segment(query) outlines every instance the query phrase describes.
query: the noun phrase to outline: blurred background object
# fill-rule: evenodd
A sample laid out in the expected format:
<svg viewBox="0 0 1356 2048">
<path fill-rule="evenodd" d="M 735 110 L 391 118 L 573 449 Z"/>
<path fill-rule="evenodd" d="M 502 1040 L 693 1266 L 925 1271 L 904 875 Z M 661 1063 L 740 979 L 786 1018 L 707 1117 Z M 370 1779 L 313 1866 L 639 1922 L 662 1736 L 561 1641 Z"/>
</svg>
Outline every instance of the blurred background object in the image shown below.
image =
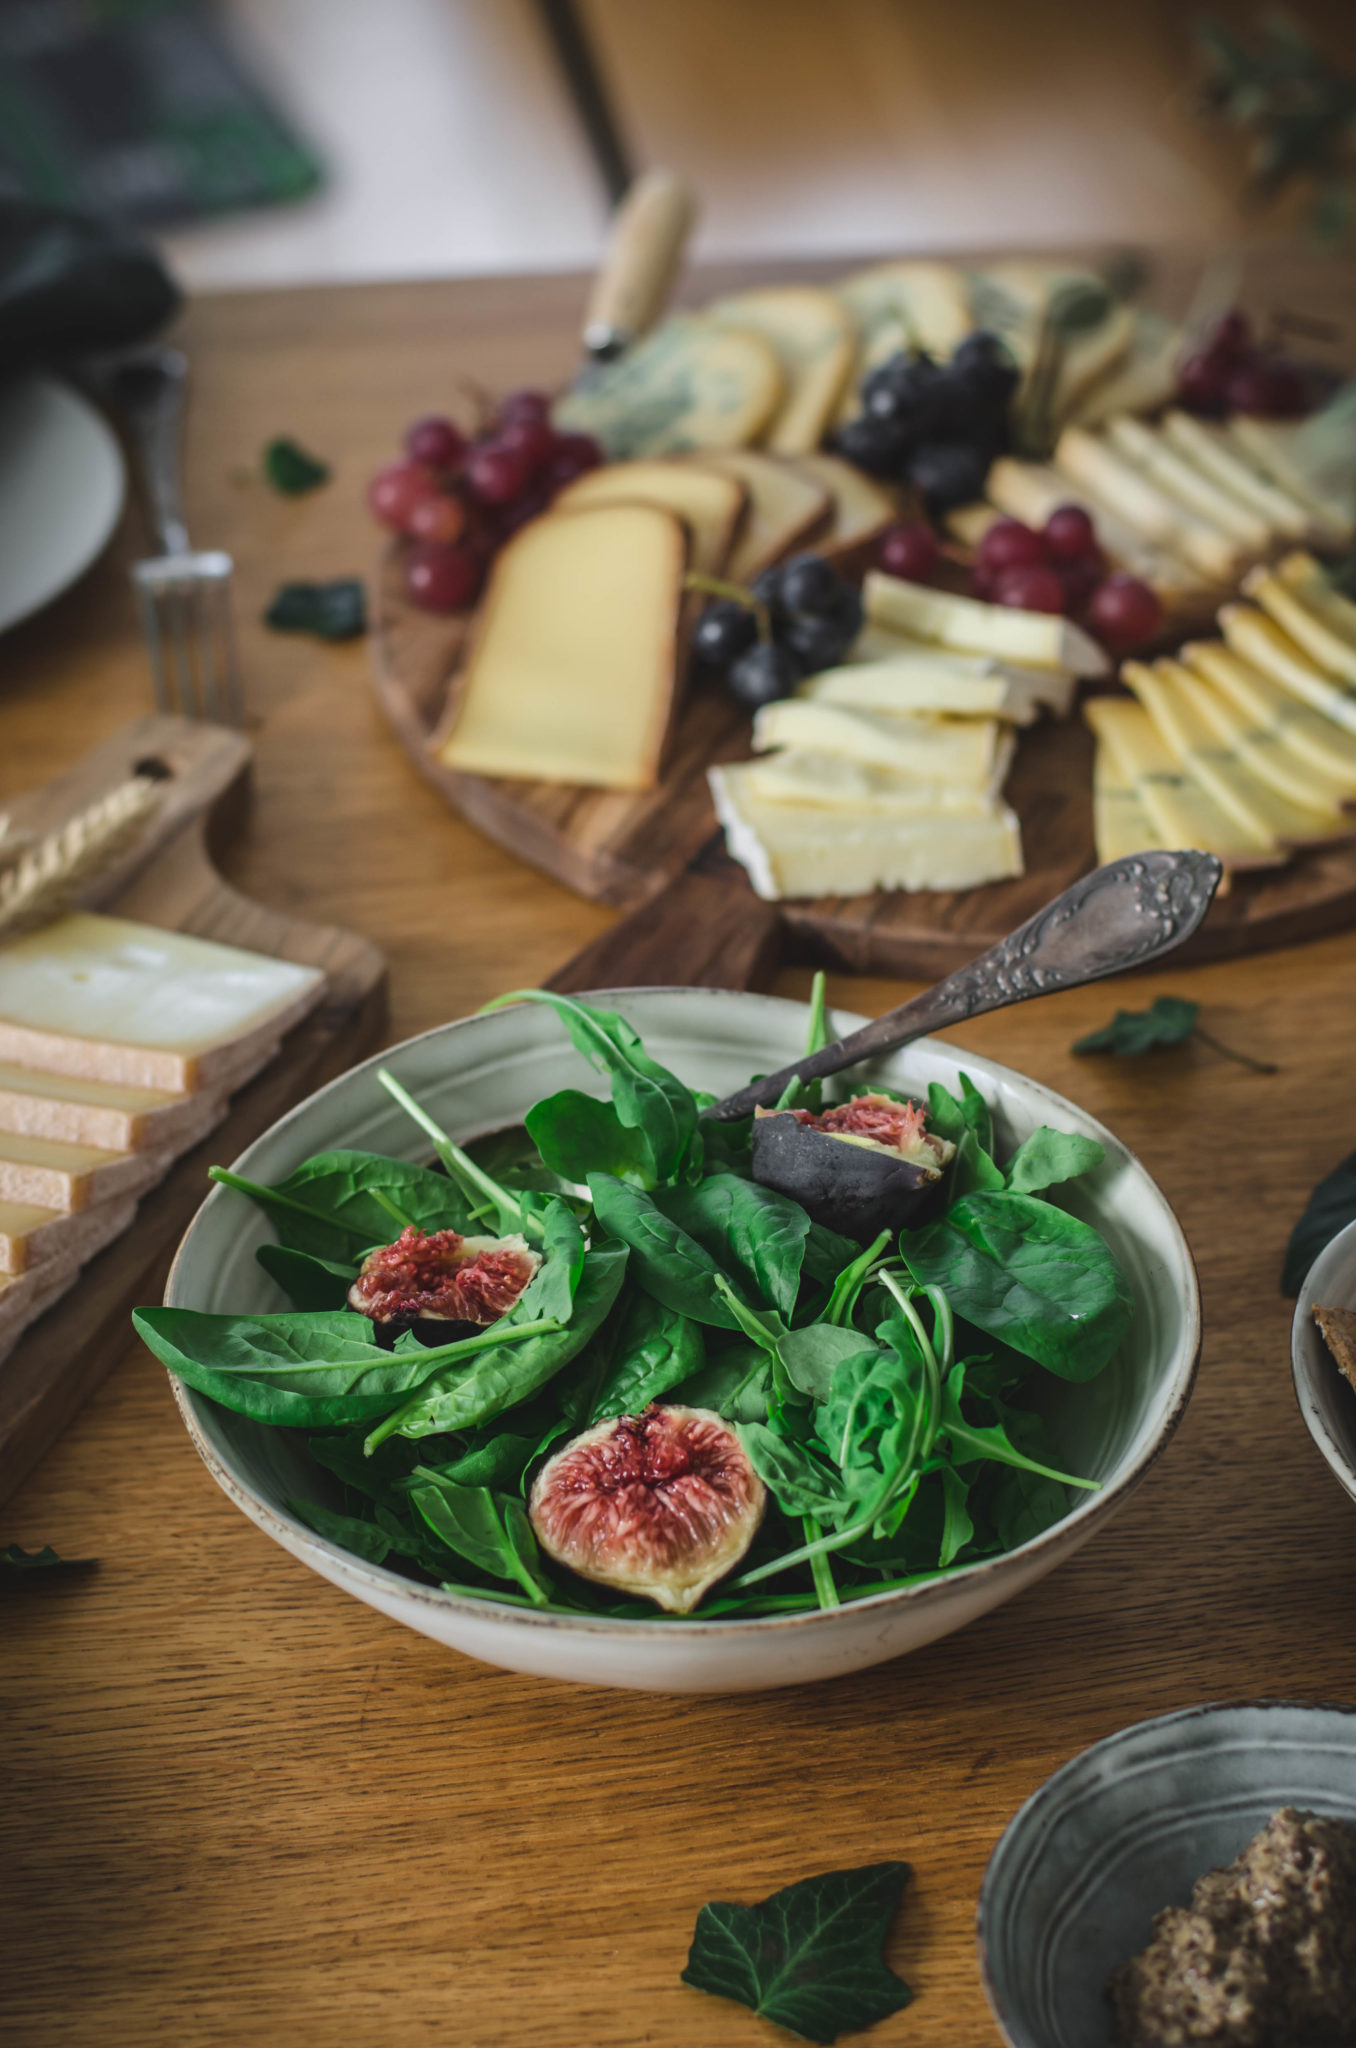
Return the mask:
<svg viewBox="0 0 1356 2048">
<path fill-rule="evenodd" d="M 1351 128 L 1351 81 L 1331 76 L 1350 39 L 1350 0 L 1307 0 L 1292 18 L 1328 60 L 1320 75 L 1252 1 L 1213 7 L 1214 58 L 1203 60 L 1198 16 L 1175 0 L 1106 0 L 1081 11 L 1054 0 L 646 0 L 145 0 L 0 0 L 0 182 L 59 202 L 113 205 L 163 227 L 173 266 L 189 287 L 588 267 L 598 258 L 610 205 L 632 170 L 663 161 L 687 177 L 703 201 L 698 258 L 854 255 L 868 250 L 1227 240 L 1260 225 L 1247 200 L 1249 165 L 1274 190 L 1306 149 L 1330 227 L 1341 223 Z M 1267 232 L 1294 229 L 1315 197 L 1290 190 L 1260 223 Z M 1202 120 L 1203 88 L 1212 78 L 1217 121 Z"/>
</svg>

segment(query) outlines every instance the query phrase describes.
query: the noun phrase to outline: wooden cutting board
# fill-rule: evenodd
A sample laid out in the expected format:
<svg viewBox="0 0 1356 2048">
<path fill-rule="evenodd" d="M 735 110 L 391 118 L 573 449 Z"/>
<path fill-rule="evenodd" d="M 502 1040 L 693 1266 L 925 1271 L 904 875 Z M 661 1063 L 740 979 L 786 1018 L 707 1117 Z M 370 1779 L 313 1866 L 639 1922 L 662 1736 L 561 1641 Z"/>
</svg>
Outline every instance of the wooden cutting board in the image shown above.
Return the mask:
<svg viewBox="0 0 1356 2048">
<path fill-rule="evenodd" d="M 286 1109 L 370 1050 L 384 1020 L 386 965 L 380 950 L 357 934 L 284 916 L 253 902 L 226 885 L 213 864 L 211 848 L 240 823 L 247 802 L 251 746 L 234 730 L 172 718 L 150 717 L 133 722 L 85 757 L 71 773 L 5 806 L 17 826 L 41 835 L 57 827 L 137 770 L 162 777 L 164 796 L 135 843 L 81 898 L 83 905 L 323 969 L 328 985 L 322 1002 L 287 1036 L 273 1062 L 232 1098 L 226 1117 L 203 1142 L 177 1160 L 164 1180 L 142 1198 L 128 1231 L 83 1268 L 72 1290 L 29 1328 L 0 1366 L 0 1503 L 9 1495 L 126 1349 L 130 1309 L 140 1301 L 159 1300 L 168 1259 L 205 1192 L 207 1165 L 232 1159 Z"/>
<path fill-rule="evenodd" d="M 1021 820 L 1026 871 L 1019 879 L 959 892 L 901 892 L 760 904 L 738 865 L 710 852 L 716 822 L 704 772 L 711 763 L 748 757 L 750 723 L 714 684 L 698 686 L 687 697 L 666 777 L 655 791 L 639 794 L 455 774 L 432 757 L 428 743 L 442 716 L 466 636 L 466 620 L 423 613 L 405 599 L 395 550 L 382 563 L 373 677 L 379 703 L 411 761 L 455 809 L 497 843 L 581 894 L 640 914 L 617 958 L 652 945 L 656 964 L 694 948 L 706 973 L 663 972 L 663 981 L 703 980 L 716 971 L 741 919 L 756 955 L 770 917 L 779 929 L 782 956 L 873 974 L 937 979 L 987 949 L 1096 864 L 1091 811 L 1092 737 L 1079 719 L 1048 721 L 1022 733 L 1007 793 Z M 1178 957 L 1184 962 L 1219 958 L 1302 941 L 1356 921 L 1356 841 L 1237 879 Z M 697 859 L 704 869 L 703 915 L 716 921 L 708 935 L 688 928 L 693 897 L 659 898 Z"/>
</svg>

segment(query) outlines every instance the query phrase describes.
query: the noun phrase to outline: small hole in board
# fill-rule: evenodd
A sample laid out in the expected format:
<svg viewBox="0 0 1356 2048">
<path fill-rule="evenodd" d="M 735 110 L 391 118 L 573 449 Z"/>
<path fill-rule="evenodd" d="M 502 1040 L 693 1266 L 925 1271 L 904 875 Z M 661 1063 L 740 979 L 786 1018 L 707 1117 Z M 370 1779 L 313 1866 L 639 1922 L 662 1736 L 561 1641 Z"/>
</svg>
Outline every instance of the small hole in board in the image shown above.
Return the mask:
<svg viewBox="0 0 1356 2048">
<path fill-rule="evenodd" d="M 156 781 L 172 779 L 175 771 L 167 762 L 156 756 L 146 756 L 133 763 L 133 775 Z"/>
</svg>

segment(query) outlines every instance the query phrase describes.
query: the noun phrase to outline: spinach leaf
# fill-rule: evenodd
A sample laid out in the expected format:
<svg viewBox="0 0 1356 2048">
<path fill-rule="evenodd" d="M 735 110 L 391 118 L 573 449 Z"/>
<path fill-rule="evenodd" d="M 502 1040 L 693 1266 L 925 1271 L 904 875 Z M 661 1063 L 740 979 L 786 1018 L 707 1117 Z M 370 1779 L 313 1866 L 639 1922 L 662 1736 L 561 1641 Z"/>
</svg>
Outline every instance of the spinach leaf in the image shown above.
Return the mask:
<svg viewBox="0 0 1356 2048">
<path fill-rule="evenodd" d="M 829 2044 L 842 2032 L 864 2028 L 905 2007 L 913 1996 L 908 1985 L 883 1962 L 884 1943 L 910 1873 L 909 1864 L 892 1860 L 858 1869 L 822 1873 L 786 1887 L 753 1907 L 714 1902 L 701 1908 L 682 1982 L 743 2004 L 806 2040 Z"/>
<path fill-rule="evenodd" d="M 325 582 L 293 581 L 280 584 L 263 616 L 263 622 L 275 631 L 309 633 L 321 639 L 336 642 L 362 636 L 366 629 L 366 604 L 363 584 L 358 578 L 343 578 Z"/>
<path fill-rule="evenodd" d="M 263 1270 L 286 1292 L 295 1310 L 307 1311 L 343 1309 L 358 1269 L 357 1261 L 342 1264 L 271 1242 L 257 1247 L 256 1258 Z"/>
<path fill-rule="evenodd" d="M 762 1346 L 738 1344 L 728 1347 L 691 1377 L 670 1390 L 672 1399 L 682 1404 L 711 1410 L 731 1422 L 765 1422 L 768 1416 L 768 1395 L 771 1366 L 769 1356 Z"/>
<path fill-rule="evenodd" d="M 1191 1037 L 1196 1028 L 1199 1006 L 1194 1002 L 1174 996 L 1159 996 L 1147 1011 L 1135 1012 L 1118 1010 L 1109 1024 L 1075 1041 L 1071 1049 L 1078 1055 L 1106 1053 L 1122 1056 L 1138 1056 L 1158 1048 L 1179 1045 Z"/>
<path fill-rule="evenodd" d="M 831 1286 L 860 1255 L 861 1247 L 854 1241 L 812 1220 L 806 1236 L 802 1270 L 805 1278 Z"/>
<path fill-rule="evenodd" d="M 391 1533 L 374 1520 L 338 1513 L 320 1505 L 289 1497 L 288 1506 L 318 1534 L 367 1562 L 378 1565 L 384 1561 L 394 1547 Z M 417 1555 L 414 1545 L 410 1545 L 405 1554 Z"/>
<path fill-rule="evenodd" d="M 264 1422 L 312 1428 L 374 1419 L 440 1371 L 476 1363 L 478 1354 L 521 1342 L 526 1349 L 539 1341 L 540 1324 L 511 1327 L 506 1319 L 471 1338 L 431 1349 L 415 1343 L 386 1351 L 373 1343 L 368 1319 L 344 1312 L 297 1313 L 266 1317 L 216 1315 L 165 1306 L 135 1309 L 133 1326 L 157 1358 L 186 1382 L 230 1409 Z"/>
<path fill-rule="evenodd" d="M 540 1102 L 527 1112 L 526 1126 L 543 1160 L 553 1173 L 575 1183 L 584 1182 L 591 1171 L 606 1172 L 644 1187 L 652 1184 L 654 1162 L 651 1149 L 642 1132 L 625 1127 L 615 1108 L 577 1090 L 565 1090 Z"/>
<path fill-rule="evenodd" d="M 707 1325 L 733 1330 L 741 1326 L 718 1290 L 717 1282 L 726 1277 L 722 1268 L 700 1243 L 664 1213 L 651 1195 L 604 1174 L 593 1174 L 587 1181 L 601 1228 L 631 1248 L 635 1275 L 643 1287 L 673 1312 Z"/>
<path fill-rule="evenodd" d="M 1096 1168 L 1105 1159 L 1105 1148 L 1097 1141 L 1080 1134 L 1056 1131 L 1045 1125 L 1029 1135 L 1009 1161 L 1000 1182 L 1014 1193 L 1033 1194 L 1047 1187 L 1079 1176 Z"/>
<path fill-rule="evenodd" d="M 1281 1293 L 1292 1298 L 1298 1295 L 1310 1269 L 1328 1243 L 1356 1217 L 1356 1152 L 1352 1152 L 1315 1186 L 1303 1213 L 1294 1227 L 1288 1244 L 1281 1280 Z"/>
<path fill-rule="evenodd" d="M 988 1512 L 997 1539 L 1004 1550 L 1011 1550 L 1032 1539 L 1064 1518 L 1068 1511 L 1067 1489 L 1063 1484 L 1046 1476 L 1019 1468 L 1008 1467 L 1002 1474 L 992 1492 L 988 1505 Z"/>
<path fill-rule="evenodd" d="M 769 1188 L 733 1175 L 717 1172 L 694 1186 L 663 1189 L 652 1198 L 660 1212 L 709 1254 L 742 1294 L 752 1282 L 753 1299 L 771 1302 L 785 1317 L 794 1310 L 809 1227 L 807 1212 L 794 1200 Z"/>
<path fill-rule="evenodd" d="M 788 1332 L 777 1345 L 779 1359 L 793 1386 L 820 1402 L 828 1399 L 833 1371 L 839 1364 L 864 1352 L 874 1353 L 875 1347 L 856 1330 L 827 1322 L 821 1322 Z"/>
<path fill-rule="evenodd" d="M 570 1321 L 563 1328 L 526 1335 L 526 1341 L 471 1362 L 468 1370 L 455 1363 L 447 1373 L 435 1367 L 433 1377 L 421 1385 L 417 1396 L 387 1416 L 366 1441 L 373 1449 L 393 1433 L 414 1437 L 467 1429 L 485 1422 L 530 1399 L 589 1344 L 614 1304 L 627 1270 L 628 1247 L 604 1238 L 589 1247 L 574 1298 Z"/>
<path fill-rule="evenodd" d="M 314 1155 L 281 1182 L 267 1187 L 218 1167 L 210 1168 L 211 1179 L 251 1196 L 267 1212 L 284 1246 L 338 1264 L 351 1263 L 366 1248 L 393 1242 L 408 1224 L 430 1232 L 447 1228 L 466 1233 L 474 1228 L 464 1199 L 449 1177 L 420 1165 L 363 1152 L 340 1150 Z"/>
<path fill-rule="evenodd" d="M 978 1149 L 991 1156 L 993 1151 L 992 1119 L 985 1099 L 966 1073 L 958 1076 L 961 1092 L 958 1098 L 941 1083 L 931 1082 L 928 1091 L 928 1119 L 933 1132 L 959 1146 L 966 1132 L 972 1133 Z"/>
<path fill-rule="evenodd" d="M 487 1428 L 478 1434 L 481 1440 L 457 1457 L 433 1468 L 440 1476 L 466 1487 L 486 1487 L 499 1491 L 516 1487 L 538 1448 L 541 1432 L 525 1434 Z"/>
<path fill-rule="evenodd" d="M 492 1577 L 517 1582 L 535 1605 L 547 1605 L 554 1590 L 541 1571 L 536 1540 L 522 1502 L 512 1497 L 498 1497 L 484 1487 L 463 1486 L 422 1466 L 416 1469 L 409 1499 L 429 1528 L 449 1549 Z"/>
<path fill-rule="evenodd" d="M 973 1130 L 967 1127 L 961 1134 L 952 1168 L 951 1199 L 955 1201 L 970 1193 L 999 1191 L 1005 1186 L 1004 1175 L 981 1145 Z"/>
<path fill-rule="evenodd" d="M 594 1391 L 586 1422 L 590 1423 L 614 1416 L 638 1413 L 650 1402 L 659 1399 L 700 1369 L 705 1354 L 699 1325 L 638 1290 L 624 1303 L 610 1362 Z"/>
<path fill-rule="evenodd" d="M 546 1004 L 554 1008 L 580 1054 L 609 1078 L 613 1107 L 622 1126 L 637 1134 L 645 1146 L 651 1183 L 672 1181 L 683 1169 L 700 1170 L 701 1147 L 696 1100 L 684 1084 L 647 1054 L 638 1033 L 619 1013 L 594 1008 L 548 990 L 516 990 L 486 1006 L 487 1010 L 522 1001 Z"/>
<path fill-rule="evenodd" d="M 1068 1380 L 1094 1377 L 1110 1360 L 1130 1326 L 1133 1304 L 1127 1281 L 1109 1247 L 1094 1228 L 1032 1195 L 981 1193 L 962 1198 L 941 1220 L 901 1236 L 901 1252 L 916 1283 L 945 1288 L 957 1314 Z"/>
<path fill-rule="evenodd" d="M 327 482 L 331 474 L 330 466 L 312 455 L 290 437 L 276 437 L 265 446 L 262 465 L 266 479 L 278 493 L 289 496 L 304 495 Z"/>
<path fill-rule="evenodd" d="M 315 1462 L 338 1478 L 348 1490 L 368 1497 L 374 1502 L 392 1506 L 401 1503 L 401 1484 L 424 1455 L 422 1448 L 401 1439 L 393 1439 L 372 1456 L 365 1456 L 361 1435 L 350 1433 L 340 1435 L 312 1434 L 308 1440 L 308 1450 Z"/>
<path fill-rule="evenodd" d="M 464 1153 L 480 1171 L 502 1186 L 516 1191 L 568 1195 L 569 1191 L 562 1177 L 547 1167 L 524 1124 L 498 1130 L 467 1142 Z"/>
<path fill-rule="evenodd" d="M 586 1254 L 586 1241 L 577 1217 L 567 1203 L 557 1197 L 545 1198 L 539 1221 L 542 1234 L 540 1266 L 505 1319 L 514 1323 L 548 1316 L 562 1323 L 569 1321 Z"/>
<path fill-rule="evenodd" d="M 847 1505 L 839 1475 L 815 1457 L 810 1450 L 758 1422 L 737 1424 L 738 1436 L 756 1472 L 785 1514 L 793 1517 L 810 1516 L 823 1520 L 835 1519 Z"/>
</svg>

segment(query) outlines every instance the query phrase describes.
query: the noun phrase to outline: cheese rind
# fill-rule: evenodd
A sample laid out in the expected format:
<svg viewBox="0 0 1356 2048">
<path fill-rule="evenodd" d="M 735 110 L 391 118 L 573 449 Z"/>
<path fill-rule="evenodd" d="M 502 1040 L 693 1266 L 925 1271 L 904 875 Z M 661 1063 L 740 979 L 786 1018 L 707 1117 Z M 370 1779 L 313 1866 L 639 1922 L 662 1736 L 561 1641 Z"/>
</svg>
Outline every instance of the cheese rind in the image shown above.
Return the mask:
<svg viewBox="0 0 1356 2048">
<path fill-rule="evenodd" d="M 1110 665 L 1104 651 L 1083 631 L 1061 616 L 993 604 L 937 590 L 873 571 L 864 579 L 863 594 L 867 617 L 872 622 L 953 650 L 1006 658 L 1029 665 L 1066 670 L 1081 677 L 1107 674 Z"/>
<path fill-rule="evenodd" d="M 790 697 L 764 706 L 755 716 L 752 745 L 759 752 L 784 747 L 822 752 L 931 782 L 947 781 L 957 787 L 988 788 L 1006 755 L 999 748 L 1001 728 L 996 720 L 945 720 L 861 712 L 811 700 Z"/>
<path fill-rule="evenodd" d="M 0 1132 L 0 1200 L 74 1213 L 118 1197 L 139 1195 L 161 1178 L 169 1162 L 167 1156 L 151 1152 L 118 1153 L 36 1137 Z"/>
<path fill-rule="evenodd" d="M 716 577 L 725 570 L 748 500 L 748 492 L 737 476 L 692 462 L 639 459 L 629 462 L 609 464 L 585 473 L 557 495 L 552 509 L 571 510 L 630 502 L 657 505 L 677 515 L 690 531 L 692 567 Z"/>
<path fill-rule="evenodd" d="M 859 809 L 767 804 L 748 787 L 749 763 L 708 770 L 717 815 L 725 829 L 729 851 L 746 868 L 755 891 L 768 901 L 791 897 L 858 896 L 880 889 L 958 890 L 1022 873 L 1020 831 L 1015 814 L 1004 805 L 979 818 L 939 814 L 911 819 L 863 814 Z"/>
<path fill-rule="evenodd" d="M 613 460 L 743 446 L 754 440 L 779 406 L 784 383 L 775 351 L 763 336 L 685 315 L 671 317 L 613 362 L 589 371 L 576 389 L 555 402 L 552 419 L 560 429 L 593 434 Z"/>
<path fill-rule="evenodd" d="M 83 1263 L 126 1229 L 136 1211 L 134 1198 L 100 1203 L 78 1215 L 30 1204 L 18 1204 L 0 1200 L 0 1274 L 21 1274 L 43 1265 L 49 1260 L 63 1258 Z"/>
<path fill-rule="evenodd" d="M 144 1150 L 181 1151 L 200 1140 L 226 1112 L 225 1092 L 172 1094 L 167 1091 L 123 1086 L 67 1076 L 0 1060 L 0 1130 L 118 1153 Z"/>
<path fill-rule="evenodd" d="M 496 559 L 461 683 L 449 707 L 449 723 L 431 742 L 442 764 L 459 772 L 636 790 L 654 788 L 676 702 L 687 546 L 684 529 L 674 514 L 654 506 L 629 503 L 545 515 L 522 528 Z"/>
<path fill-rule="evenodd" d="M 180 1093 L 246 1070 L 323 996 L 326 977 L 317 969 L 126 920 L 76 912 L 0 946 L 0 1058 L 86 1078 Z"/>
</svg>

